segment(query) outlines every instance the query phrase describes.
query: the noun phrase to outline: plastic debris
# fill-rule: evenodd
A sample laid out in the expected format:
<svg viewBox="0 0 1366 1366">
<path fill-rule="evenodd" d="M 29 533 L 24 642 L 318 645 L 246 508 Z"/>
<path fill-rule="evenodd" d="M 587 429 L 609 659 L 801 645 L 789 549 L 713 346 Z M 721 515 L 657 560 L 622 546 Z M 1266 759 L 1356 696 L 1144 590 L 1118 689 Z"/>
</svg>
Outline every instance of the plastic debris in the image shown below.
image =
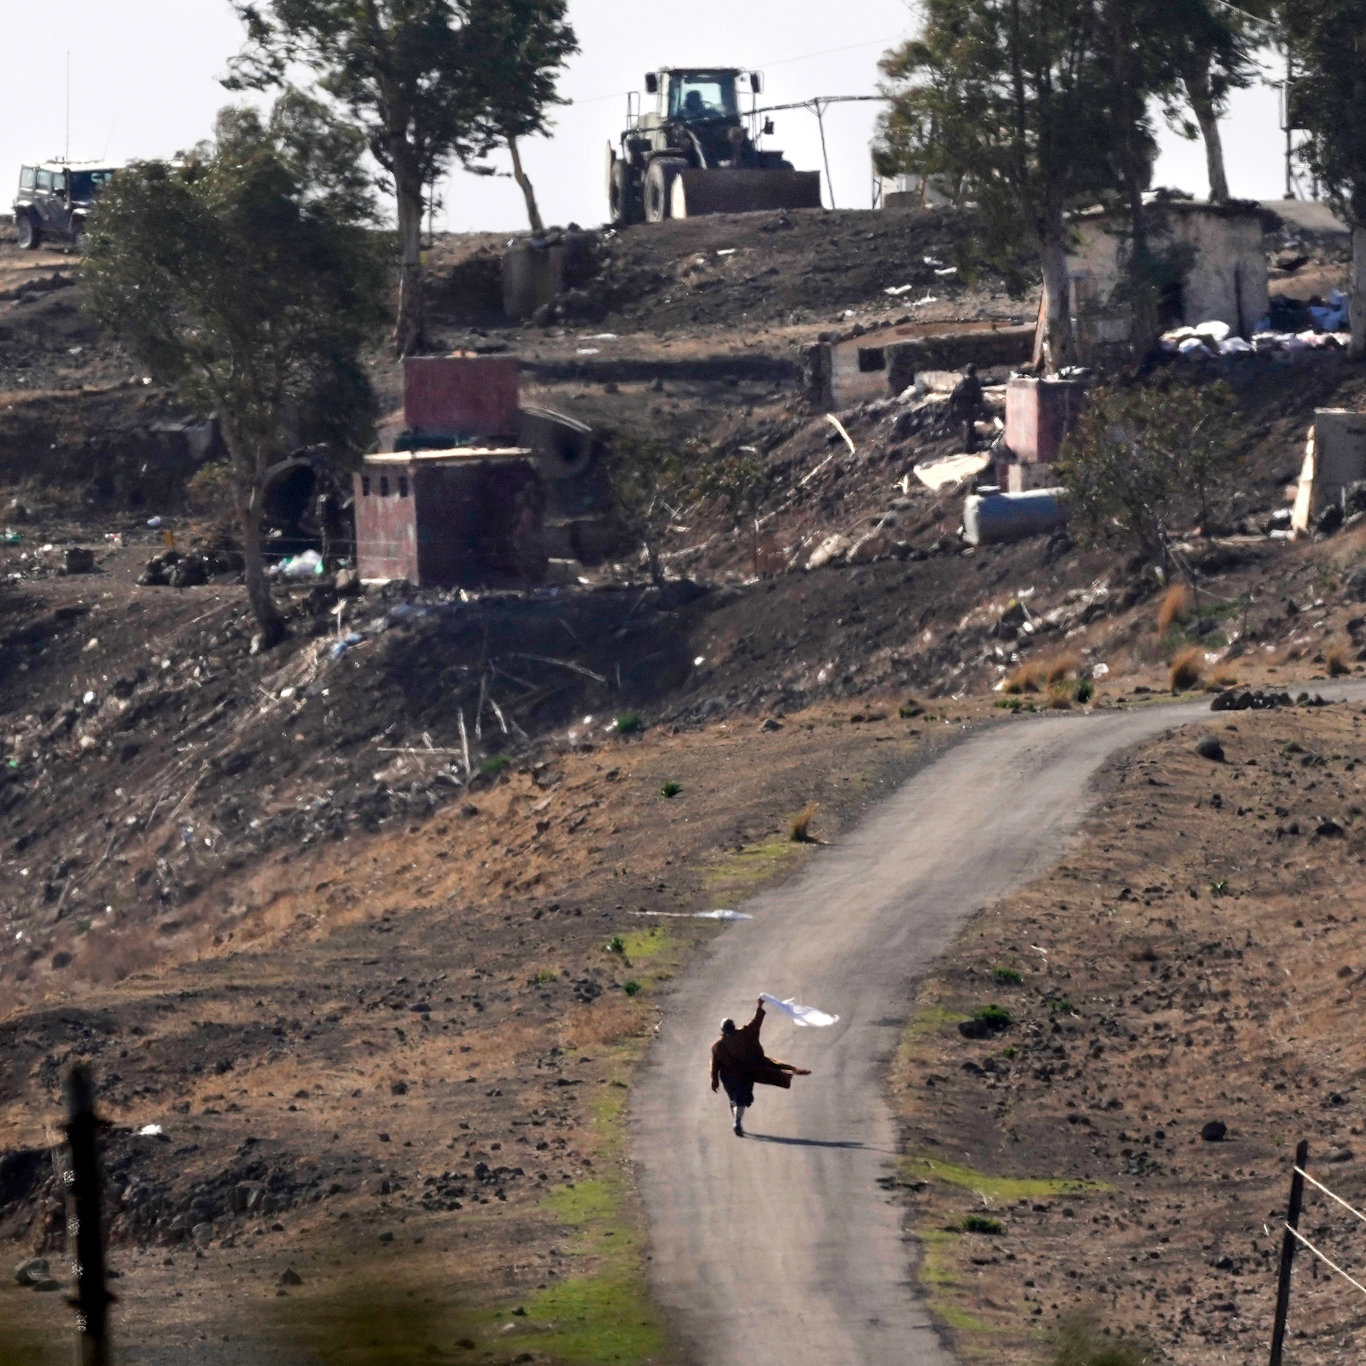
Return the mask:
<svg viewBox="0 0 1366 1366">
<path fill-rule="evenodd" d="M 148 520 L 147 525 L 150 528 L 155 530 L 161 528 L 163 524 L 163 519 L 159 516 L 154 516 Z"/>
<path fill-rule="evenodd" d="M 338 659 L 349 649 L 362 642 L 363 637 L 355 632 L 351 632 L 341 640 L 334 644 L 329 653 L 332 660 Z"/>
<path fill-rule="evenodd" d="M 318 577 L 324 572 L 323 559 L 317 551 L 310 550 L 296 556 L 285 558 L 272 567 L 271 574 L 290 579 L 304 579 Z"/>
<path fill-rule="evenodd" d="M 0 542 L 7 544 L 18 544 L 22 542 L 22 534 L 16 530 L 10 529 L 6 529 L 0 537 Z"/>
<path fill-rule="evenodd" d="M 838 1022 L 840 1016 L 829 1014 L 811 1006 L 798 1004 L 794 998 L 780 999 L 768 993 L 760 993 L 761 999 L 787 1015 L 800 1027 L 826 1027 Z"/>
<path fill-rule="evenodd" d="M 162 1126 L 158 1124 L 147 1124 L 136 1131 L 138 1136 L 151 1137 L 158 1137 L 163 1135 L 164 1131 Z"/>
</svg>

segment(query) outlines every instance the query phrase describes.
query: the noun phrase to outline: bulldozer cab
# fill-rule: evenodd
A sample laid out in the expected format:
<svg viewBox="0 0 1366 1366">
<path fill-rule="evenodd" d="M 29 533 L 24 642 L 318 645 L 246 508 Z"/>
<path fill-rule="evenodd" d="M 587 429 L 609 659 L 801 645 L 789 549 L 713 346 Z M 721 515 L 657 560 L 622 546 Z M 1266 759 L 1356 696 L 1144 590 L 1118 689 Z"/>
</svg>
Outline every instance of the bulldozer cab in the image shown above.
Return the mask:
<svg viewBox="0 0 1366 1366">
<path fill-rule="evenodd" d="M 738 73 L 733 71 L 676 71 L 667 73 L 667 89 L 659 91 L 665 117 L 690 123 L 712 121 L 736 122 L 740 118 L 736 87 Z"/>
</svg>

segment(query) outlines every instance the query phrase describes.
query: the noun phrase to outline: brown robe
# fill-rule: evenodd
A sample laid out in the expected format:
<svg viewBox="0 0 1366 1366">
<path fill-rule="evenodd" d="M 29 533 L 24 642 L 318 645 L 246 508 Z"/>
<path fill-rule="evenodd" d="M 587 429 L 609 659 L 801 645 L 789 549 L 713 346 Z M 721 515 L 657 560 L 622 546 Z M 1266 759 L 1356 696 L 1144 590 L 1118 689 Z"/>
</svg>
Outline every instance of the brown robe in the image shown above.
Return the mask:
<svg viewBox="0 0 1366 1366">
<path fill-rule="evenodd" d="M 785 1089 L 790 1088 L 795 1067 L 767 1057 L 760 1043 L 759 1036 L 765 1012 L 761 1003 L 753 1019 L 745 1026 L 729 1034 L 724 1034 L 712 1045 L 711 1084 L 715 1087 L 723 1074 L 755 1083 L 772 1085 Z"/>
</svg>

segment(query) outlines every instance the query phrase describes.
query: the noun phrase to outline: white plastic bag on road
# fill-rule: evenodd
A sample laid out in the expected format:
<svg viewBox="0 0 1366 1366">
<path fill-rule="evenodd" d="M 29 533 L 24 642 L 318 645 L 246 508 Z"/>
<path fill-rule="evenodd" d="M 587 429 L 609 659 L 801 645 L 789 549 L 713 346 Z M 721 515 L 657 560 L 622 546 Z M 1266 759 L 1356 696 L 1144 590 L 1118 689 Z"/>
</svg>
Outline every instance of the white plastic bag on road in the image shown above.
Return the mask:
<svg viewBox="0 0 1366 1366">
<path fill-rule="evenodd" d="M 839 1016 L 826 1013 L 814 1007 L 796 1003 L 792 997 L 783 1001 L 768 993 L 761 993 L 761 999 L 770 1004 L 790 1017 L 796 1025 L 806 1027 L 823 1027 L 832 1025 L 839 1021 Z"/>
</svg>

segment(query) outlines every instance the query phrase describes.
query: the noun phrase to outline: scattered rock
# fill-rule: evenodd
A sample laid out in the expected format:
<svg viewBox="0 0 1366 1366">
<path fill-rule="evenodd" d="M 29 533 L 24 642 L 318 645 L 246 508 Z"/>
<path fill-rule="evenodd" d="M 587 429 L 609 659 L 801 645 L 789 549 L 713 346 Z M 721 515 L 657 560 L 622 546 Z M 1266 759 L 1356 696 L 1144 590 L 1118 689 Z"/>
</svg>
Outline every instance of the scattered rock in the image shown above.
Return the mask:
<svg viewBox="0 0 1366 1366">
<path fill-rule="evenodd" d="M 1195 751 L 1202 757 L 1215 762 L 1223 762 L 1225 758 L 1225 753 L 1221 742 L 1215 737 L 1211 735 L 1202 735 L 1195 744 Z"/>
<path fill-rule="evenodd" d="M 1324 838 L 1341 837 L 1345 834 L 1342 826 L 1330 818 L 1326 818 L 1316 828 L 1315 833 Z"/>
<path fill-rule="evenodd" d="M 303 1278 L 292 1268 L 288 1268 L 280 1275 L 280 1285 L 298 1286 L 303 1284 Z"/>
<path fill-rule="evenodd" d="M 1201 1138 L 1208 1142 L 1221 1142 L 1227 1137 L 1227 1124 L 1220 1120 L 1213 1120 L 1205 1123 L 1201 1130 Z"/>
<path fill-rule="evenodd" d="M 1324 1161 L 1328 1163 L 1344 1163 L 1353 1160 L 1354 1152 L 1351 1148 L 1343 1146 L 1329 1149 L 1324 1156 Z"/>
</svg>

